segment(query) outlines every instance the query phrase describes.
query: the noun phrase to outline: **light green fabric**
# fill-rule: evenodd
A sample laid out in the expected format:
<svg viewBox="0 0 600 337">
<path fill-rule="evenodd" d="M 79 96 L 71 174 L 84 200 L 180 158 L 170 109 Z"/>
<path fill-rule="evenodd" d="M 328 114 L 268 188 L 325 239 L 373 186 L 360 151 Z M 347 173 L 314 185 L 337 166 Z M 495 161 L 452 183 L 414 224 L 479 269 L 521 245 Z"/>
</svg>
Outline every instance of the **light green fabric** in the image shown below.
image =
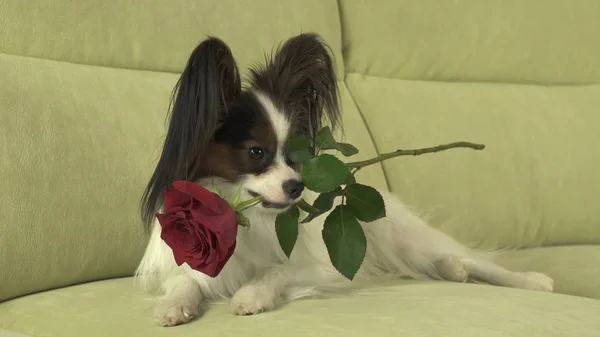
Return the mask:
<svg viewBox="0 0 600 337">
<path fill-rule="evenodd" d="M 506 0 L 500 1 L 462 0 L 447 1 L 431 0 L 401 0 L 379 1 L 375 4 L 369 0 L 340 0 L 343 43 L 347 72 L 352 72 L 405 79 L 419 79 L 453 81 L 462 81 L 550 83 L 600 83 L 600 2 L 596 0 L 579 0 L 575 2 L 561 0 L 543 1 Z"/>
<path fill-rule="evenodd" d="M 597 201 L 600 190 L 600 151 L 595 150 L 600 122 L 600 85 L 574 86 L 548 86 L 417 81 L 399 80 L 350 73 L 347 77 L 348 87 L 371 132 L 379 152 L 388 152 L 400 148 L 419 148 L 457 141 L 470 141 L 487 145 L 483 151 L 460 149 L 415 158 L 407 157 L 390 160 L 383 163 L 391 190 L 401 195 L 406 202 L 430 216 L 433 225 L 453 235 L 464 242 L 487 248 L 533 246 L 549 244 L 600 243 L 600 208 Z"/>
<path fill-rule="evenodd" d="M 0 329 L 0 336 L 3 337 L 32 337 L 30 336 L 21 334 L 10 331 L 4 329 Z"/>
<path fill-rule="evenodd" d="M 343 60 L 341 56 L 341 33 L 336 0 L 305 0 L 298 2 L 279 0 L 240 1 L 236 0 L 178 0 L 176 4 L 169 0 L 138 0 L 134 3 L 120 0 L 86 1 L 4 0 L 0 2 L 0 52 L 4 53 L 80 63 L 114 67 L 181 72 L 193 48 L 208 35 L 216 35 L 224 40 L 231 48 L 243 72 L 249 64 L 264 60 L 264 51 L 271 51 L 274 45 L 302 31 L 317 31 L 327 40 L 338 59 L 338 73 L 343 75 Z"/>
<path fill-rule="evenodd" d="M 252 1 L 136 1 L 134 5 L 117 0 L 91 2 L 2 0 L 0 4 L 0 203 L 0 301 L 22 296 L 0 303 L 0 328 L 39 337 L 44 336 L 300 336 L 506 336 L 597 336 L 600 329 L 600 211 L 596 201 L 600 192 L 600 151 L 596 151 L 600 96 L 600 64 L 600 1 L 584 0 L 575 4 L 559 0 L 539 2 L 459 0 L 447 2 L 431 0 L 367 1 L 362 0 Z M 360 147 L 359 160 L 399 148 L 414 148 L 461 140 L 486 143 L 485 151 L 459 150 L 416 158 L 400 158 L 359 171 L 359 181 L 384 189 L 389 187 L 439 228 L 463 242 L 480 247 L 497 247 L 565 245 L 499 253 L 499 263 L 514 270 L 545 272 L 555 279 L 557 294 L 475 285 L 409 282 L 368 290 L 348 297 L 294 302 L 277 311 L 252 317 L 232 317 L 224 303 L 215 305 L 197 322 L 173 329 L 158 328 L 150 321 L 152 300 L 134 288 L 130 278 L 79 284 L 132 274 L 146 244 L 138 216 L 138 200 L 161 148 L 169 95 L 194 46 L 207 35 L 219 36 L 230 45 L 243 73 L 278 43 L 303 31 L 320 33 L 336 55 L 345 133 L 343 139 Z M 482 82 L 538 83 L 533 86 Z"/>
<path fill-rule="evenodd" d="M 151 170 L 151 164 L 158 153 L 157 145 L 162 136 L 169 94 L 177 78 L 171 74 L 131 71 L 78 65 L 16 56 L 0 55 L 0 77 L 5 80 L 0 89 L 0 112 L 2 116 L 0 127 L 0 189 L 0 201 L 3 211 L 0 240 L 1 269 L 8 268 L 0 274 L 0 300 L 27 293 L 80 282 L 131 274 L 141 256 L 145 240 L 137 210 L 140 195 Z"/>
<path fill-rule="evenodd" d="M 278 310 L 255 316 L 233 317 L 226 302 L 213 304 L 199 320 L 174 328 L 157 327 L 151 320 L 152 301 L 133 288 L 131 279 L 120 279 L 87 284 L 21 298 L 0 306 L 0 327 L 34 336 L 57 337 L 71 337 L 142 336 L 146 337 L 239 336 L 269 337 L 274 336 L 349 336 L 406 336 L 417 337 L 450 336 L 473 337 L 556 337 L 560 336 L 597 337 L 600 330 L 600 301 L 577 297 L 479 285 L 448 283 L 418 283 L 408 282 L 365 290 L 353 295 L 329 299 L 301 300 L 285 305 Z"/>
<path fill-rule="evenodd" d="M 359 149 L 359 153 L 349 158 L 339 158 L 345 161 L 358 161 L 372 158 L 378 155 L 376 148 L 371 137 L 370 133 L 365 124 L 362 116 L 355 104 L 352 97 L 349 93 L 347 86 L 344 82 L 339 82 L 340 90 L 340 104 L 343 123 L 343 129 L 336 129 L 335 136 L 337 140 L 353 144 Z M 388 186 L 386 180 L 383 170 L 382 165 L 376 164 L 363 169 L 356 174 L 357 181 L 384 190 L 388 190 Z M 332 154 L 337 154 L 333 150 Z"/>
<path fill-rule="evenodd" d="M 502 265 L 521 272 L 535 269 L 549 274 L 556 279 L 556 291 L 570 296 L 479 285 L 430 282 L 389 282 L 385 287 L 362 290 L 348 297 L 298 301 L 286 304 L 277 311 L 253 317 L 235 317 L 229 313 L 227 303 L 214 303 L 203 317 L 185 326 L 167 329 L 154 326 L 151 319 L 153 299 L 139 290 L 130 278 L 90 283 L 18 298 L 0 305 L 0 327 L 34 336 L 87 336 L 136 336 L 233 336 L 241 334 L 248 336 L 314 335 L 319 336 L 363 336 L 370 333 L 379 336 L 457 336 L 468 337 L 509 336 L 513 337 L 596 336 L 600 328 L 600 301 L 588 299 L 579 296 L 600 299 L 600 269 L 597 263 L 600 259 L 600 246 L 571 246 L 542 248 L 500 253 L 497 259 Z"/>
<path fill-rule="evenodd" d="M 600 245 L 569 245 L 563 246 L 546 247 L 499 252 L 495 260 L 502 266 L 511 270 L 524 272 L 533 270 L 547 274 L 555 280 L 555 293 L 586 297 L 600 300 Z"/>
<path fill-rule="evenodd" d="M 0 188 L 0 203 L 5 211 L 0 226 L 0 266 L 0 300 L 50 288 L 111 277 L 131 275 L 140 259 L 146 239 L 139 219 L 138 202 L 159 152 L 163 135 L 169 95 L 178 77 L 173 74 L 125 70 L 88 66 L 0 54 L 0 77 L 6 79 L 0 90 L 0 109 L 2 116 L 0 127 Z M 368 133 L 344 86 L 341 82 L 344 117 L 347 122 L 344 139 L 361 146 L 358 161 L 376 155 Z M 386 185 L 380 165 L 361 172 L 361 180 L 384 189 Z"/>
</svg>

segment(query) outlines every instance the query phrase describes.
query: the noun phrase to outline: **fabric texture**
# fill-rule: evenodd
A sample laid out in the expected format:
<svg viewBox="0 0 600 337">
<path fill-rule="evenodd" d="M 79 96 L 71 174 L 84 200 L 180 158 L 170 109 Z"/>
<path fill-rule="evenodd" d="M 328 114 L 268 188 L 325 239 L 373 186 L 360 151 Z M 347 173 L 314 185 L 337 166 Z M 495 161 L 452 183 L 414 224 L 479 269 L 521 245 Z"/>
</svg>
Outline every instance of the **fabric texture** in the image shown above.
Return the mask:
<svg viewBox="0 0 600 337">
<path fill-rule="evenodd" d="M 597 337 L 600 329 L 600 301 L 578 297 L 480 285 L 430 282 L 426 283 L 407 282 L 381 285 L 375 288 L 363 290 L 355 294 L 333 298 L 295 301 L 272 312 L 246 317 L 232 316 L 227 303 L 221 302 L 210 305 L 201 318 L 188 324 L 172 328 L 157 327 L 151 320 L 152 301 L 136 290 L 130 278 L 91 283 L 43 293 L 14 300 L 0 306 L 0 327 L 34 336 L 57 337 L 84 336 L 88 337 L 125 336 L 163 337 L 222 336 L 254 336 L 259 337 L 282 336 L 406 336 L 417 337 L 450 336 L 473 337 L 560 337 L 564 336 Z"/>
<path fill-rule="evenodd" d="M 277 0 L 184 0 L 176 2 L 142 0 L 129 4 L 119 0 L 91 1 L 4 0 L 0 2 L 0 199 L 0 337 L 7 330 L 36 337 L 67 336 L 339 336 L 415 336 L 508 337 L 598 336 L 600 309 L 600 208 L 595 204 L 600 190 L 600 152 L 595 149 L 600 121 L 600 4 L 597 0 L 567 1 L 393 0 L 374 3 L 362 0 L 311 0 L 296 2 Z M 142 255 L 147 238 L 141 226 L 138 201 L 160 152 L 171 91 L 193 48 L 209 34 L 223 39 L 231 48 L 242 73 L 286 39 L 301 32 L 318 32 L 335 54 L 344 129 L 337 137 L 358 147 L 361 152 L 351 160 L 361 160 L 401 148 L 416 148 L 463 140 L 486 144 L 485 151 L 458 149 L 433 155 L 398 158 L 360 170 L 358 181 L 395 192 L 433 225 L 471 247 L 498 249 L 497 262 L 513 270 L 545 272 L 555 279 L 556 294 L 470 284 L 399 281 L 336 298 L 292 302 L 273 312 L 250 317 L 233 317 L 226 303 L 215 303 L 197 322 L 166 330 L 150 320 L 154 299 L 135 288 L 131 277 Z"/>
<path fill-rule="evenodd" d="M 10 331 L 4 329 L 0 329 L 0 337 L 32 337 L 30 336 L 21 334 Z"/>
<path fill-rule="evenodd" d="M 496 253 L 496 262 L 502 266 L 511 270 L 523 272 L 534 270 L 551 276 L 555 282 L 555 293 L 592 298 L 600 301 L 600 262 L 600 245 L 565 245 L 516 250 L 509 250 Z"/>
<path fill-rule="evenodd" d="M 0 132 L 0 179 L 0 200 L 5 213 L 0 225 L 0 251 L 2 272 L 0 276 L 0 300 L 48 289 L 101 279 L 132 275 L 141 257 L 147 237 L 142 227 L 138 209 L 140 197 L 160 151 L 170 94 L 178 78 L 175 74 L 117 69 L 75 64 L 0 54 L 0 77 L 5 78 L 5 85 L 0 88 L 0 110 L 2 117 Z M 367 159 L 376 155 L 367 130 L 344 85 L 340 81 L 345 133 L 340 138 L 361 145 L 357 160 Z M 379 188 L 387 188 L 380 164 L 361 171 L 360 180 Z"/>
<path fill-rule="evenodd" d="M 554 84 L 573 84 L 598 83 L 600 79 L 600 45 L 597 41 L 600 34 L 600 2 L 593 0 L 580 0 L 575 3 L 560 0 L 548 1 L 528 1 L 514 0 L 492 1 L 468 0 L 441 1 L 435 0 L 399 0 L 378 2 L 375 6 L 370 0 L 340 0 L 344 56 L 348 73 L 358 73 L 403 79 Z"/>
<path fill-rule="evenodd" d="M 80 2 L 33 0 L 25 2 L 18 0 L 2 0 L 0 4 L 0 53 L 4 53 L 48 59 L 112 67 L 174 72 L 178 73 L 182 71 L 192 50 L 208 35 L 214 35 L 224 40 L 231 48 L 241 71 L 245 70 L 251 63 L 264 60 L 264 51 L 269 51 L 284 40 L 303 31 L 318 31 L 330 45 L 336 57 L 338 74 L 343 75 L 343 60 L 341 56 L 341 33 L 336 0 L 308 0 L 300 2 L 292 2 L 281 0 L 236 0 L 210 1 L 184 0 L 174 3 L 168 0 L 141 0 L 134 3 L 119 0 L 87 1 Z"/>
<path fill-rule="evenodd" d="M 24 294 L 91 280 L 130 275 L 140 259 L 146 239 L 139 218 L 138 203 L 155 157 L 159 154 L 156 146 L 162 136 L 169 95 L 177 77 L 171 74 L 131 71 L 80 65 L 0 54 L 0 76 L 6 80 L 0 90 L 0 110 L 2 117 L 0 128 L 0 190 L 0 199 L 4 212 L 0 227 L 0 257 L 4 272 L 0 273 L 0 300 Z"/>
<path fill-rule="evenodd" d="M 527 247 L 566 244 L 600 244 L 600 209 L 597 205 L 597 195 L 600 190 L 600 151 L 591 151 L 589 145 L 597 143 L 599 119 L 600 85 L 570 86 L 549 86 L 502 84 L 458 83 L 401 80 L 350 73 L 347 77 L 347 85 L 372 134 L 378 152 L 389 152 L 401 148 L 418 148 L 459 141 L 469 141 L 486 145 L 485 150 L 456 149 L 436 154 L 392 159 L 383 163 L 390 189 L 398 194 L 409 204 L 429 217 L 432 224 L 470 245 L 483 248 Z"/>
</svg>

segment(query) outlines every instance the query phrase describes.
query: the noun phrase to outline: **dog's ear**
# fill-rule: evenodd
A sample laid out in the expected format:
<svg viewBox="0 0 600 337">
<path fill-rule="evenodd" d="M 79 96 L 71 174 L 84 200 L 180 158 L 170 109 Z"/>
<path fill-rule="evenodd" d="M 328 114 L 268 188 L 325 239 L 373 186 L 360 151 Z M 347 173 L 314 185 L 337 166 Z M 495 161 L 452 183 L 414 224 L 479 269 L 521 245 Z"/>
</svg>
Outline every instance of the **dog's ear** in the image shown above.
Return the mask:
<svg viewBox="0 0 600 337">
<path fill-rule="evenodd" d="M 309 33 L 296 36 L 286 41 L 271 57 L 267 58 L 265 65 L 251 68 L 251 83 L 254 88 L 268 94 L 274 101 L 282 106 L 286 112 L 294 114 L 292 118 L 303 126 L 305 133 L 312 136 L 320 129 L 324 119 L 328 119 L 333 129 L 339 121 L 338 91 L 333 54 L 331 53 L 328 45 L 316 34 Z"/>
<path fill-rule="evenodd" d="M 192 53 L 173 91 L 171 99 L 169 124 L 161 155 L 154 172 L 149 181 L 144 192 L 141 203 L 143 221 L 146 225 L 150 224 L 155 213 L 161 205 L 164 188 L 170 187 L 175 180 L 194 180 L 204 157 L 207 148 L 224 117 L 227 112 L 227 103 L 235 99 L 240 95 L 241 87 L 240 77 L 235 60 L 228 46 L 218 38 L 209 37 L 199 44 Z"/>
</svg>

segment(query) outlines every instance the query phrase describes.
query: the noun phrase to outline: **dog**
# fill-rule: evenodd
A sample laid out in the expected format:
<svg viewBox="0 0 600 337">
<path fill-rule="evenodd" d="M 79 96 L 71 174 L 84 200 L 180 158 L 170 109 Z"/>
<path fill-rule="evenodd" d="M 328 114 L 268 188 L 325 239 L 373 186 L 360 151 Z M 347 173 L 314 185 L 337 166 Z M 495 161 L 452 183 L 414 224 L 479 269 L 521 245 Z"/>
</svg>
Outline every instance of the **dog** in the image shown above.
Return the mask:
<svg viewBox="0 0 600 337">
<path fill-rule="evenodd" d="M 249 85 L 242 86 L 237 65 L 229 47 L 219 38 L 209 36 L 194 49 L 173 91 L 170 109 L 170 120 L 161 155 L 141 199 L 142 218 L 150 233 L 150 239 L 135 275 L 145 290 L 157 290 L 161 293 L 154 307 L 154 319 L 160 326 L 173 326 L 186 323 L 198 317 L 206 301 L 230 299 L 232 313 L 238 315 L 252 315 L 274 309 L 283 301 L 330 293 L 369 284 L 386 277 L 438 280 L 454 282 L 483 282 L 491 285 L 553 292 L 554 281 L 543 273 L 510 271 L 494 263 L 490 253 L 470 249 L 429 225 L 392 193 L 380 191 L 384 199 L 387 216 L 363 227 L 368 241 L 366 256 L 360 269 L 352 281 L 345 278 L 332 266 L 321 232 L 326 213 L 300 226 L 298 239 L 289 259 L 281 250 L 274 227 L 276 216 L 304 197 L 310 204 L 317 196 L 302 185 L 299 165 L 294 164 L 286 155 L 286 144 L 289 139 L 303 135 L 313 137 L 326 122 L 334 128 L 341 123 L 333 52 L 318 34 L 304 33 L 285 40 L 262 64 L 250 68 Z M 241 200 L 262 196 L 262 203 L 244 212 L 253 227 L 238 232 L 236 250 L 219 275 L 213 278 L 192 269 L 185 264 L 177 266 L 171 250 L 160 238 L 161 227 L 153 215 L 162 208 L 162 193 L 176 180 L 194 181 L 208 188 L 215 185 L 226 198 L 231 198 L 241 186 Z"/>
</svg>

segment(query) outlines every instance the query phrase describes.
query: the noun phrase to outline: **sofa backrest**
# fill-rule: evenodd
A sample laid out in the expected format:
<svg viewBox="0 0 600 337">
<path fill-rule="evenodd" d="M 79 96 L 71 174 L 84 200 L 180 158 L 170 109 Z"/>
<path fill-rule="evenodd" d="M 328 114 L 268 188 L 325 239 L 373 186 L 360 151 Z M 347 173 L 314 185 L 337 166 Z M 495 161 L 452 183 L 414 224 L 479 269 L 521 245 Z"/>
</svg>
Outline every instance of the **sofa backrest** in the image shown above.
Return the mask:
<svg viewBox="0 0 600 337">
<path fill-rule="evenodd" d="M 539 2 L 462 0 L 450 2 L 430 0 L 370 1 L 359 0 L 255 1 L 178 1 L 176 6 L 166 0 L 138 1 L 131 5 L 115 0 L 93 2 L 1 0 L 0 6 L 0 178 L 2 216 L 0 223 L 0 301 L 33 292 L 90 281 L 132 275 L 147 242 L 138 215 L 138 200 L 159 154 L 171 91 L 193 48 L 207 35 L 219 36 L 229 44 L 242 71 L 288 37 L 313 30 L 329 43 L 336 57 L 345 130 L 344 139 L 360 147 L 359 159 L 400 148 L 424 147 L 459 140 L 486 143 L 485 151 L 456 150 L 417 158 L 398 158 L 359 172 L 360 181 L 397 192 L 403 199 L 430 218 L 432 224 L 466 242 L 487 248 L 559 244 L 600 243 L 600 210 L 594 203 L 600 188 L 600 152 L 593 149 L 600 120 L 600 43 L 600 4 L 594 0 L 585 0 L 572 4 L 559 0 Z"/>
<path fill-rule="evenodd" d="M 0 2 L 0 89 L 0 199 L 3 217 L 0 223 L 0 301 L 20 295 L 83 282 L 131 275 L 140 259 L 147 239 L 139 219 L 138 202 L 160 152 L 170 94 L 192 50 L 208 35 L 218 36 L 229 44 L 241 70 L 245 71 L 251 63 L 264 61 L 264 56 L 285 39 L 302 32 L 313 31 L 319 33 L 335 54 L 340 81 L 344 78 L 340 23 L 336 1 L 313 0 L 300 2 L 248 1 L 183 1 L 139 1 L 129 4 L 114 0 L 93 2 L 4 0 Z M 347 140 L 361 145 L 361 157 L 376 155 L 369 134 L 342 81 L 340 82 Z M 371 183 L 386 187 L 381 168 L 374 167 L 363 174 Z"/>
<path fill-rule="evenodd" d="M 346 82 L 379 151 L 386 152 L 401 148 L 417 148 L 463 140 L 486 144 L 485 151 L 457 150 L 421 157 L 390 160 L 383 165 L 390 189 L 429 218 L 432 224 L 465 242 L 484 248 L 501 248 L 600 243 L 600 209 L 597 205 L 597 196 L 600 192 L 600 152 L 596 148 L 600 118 L 600 4 L 598 0 L 568 1 L 395 0 L 388 1 L 342 0 L 340 6 Z"/>
</svg>

